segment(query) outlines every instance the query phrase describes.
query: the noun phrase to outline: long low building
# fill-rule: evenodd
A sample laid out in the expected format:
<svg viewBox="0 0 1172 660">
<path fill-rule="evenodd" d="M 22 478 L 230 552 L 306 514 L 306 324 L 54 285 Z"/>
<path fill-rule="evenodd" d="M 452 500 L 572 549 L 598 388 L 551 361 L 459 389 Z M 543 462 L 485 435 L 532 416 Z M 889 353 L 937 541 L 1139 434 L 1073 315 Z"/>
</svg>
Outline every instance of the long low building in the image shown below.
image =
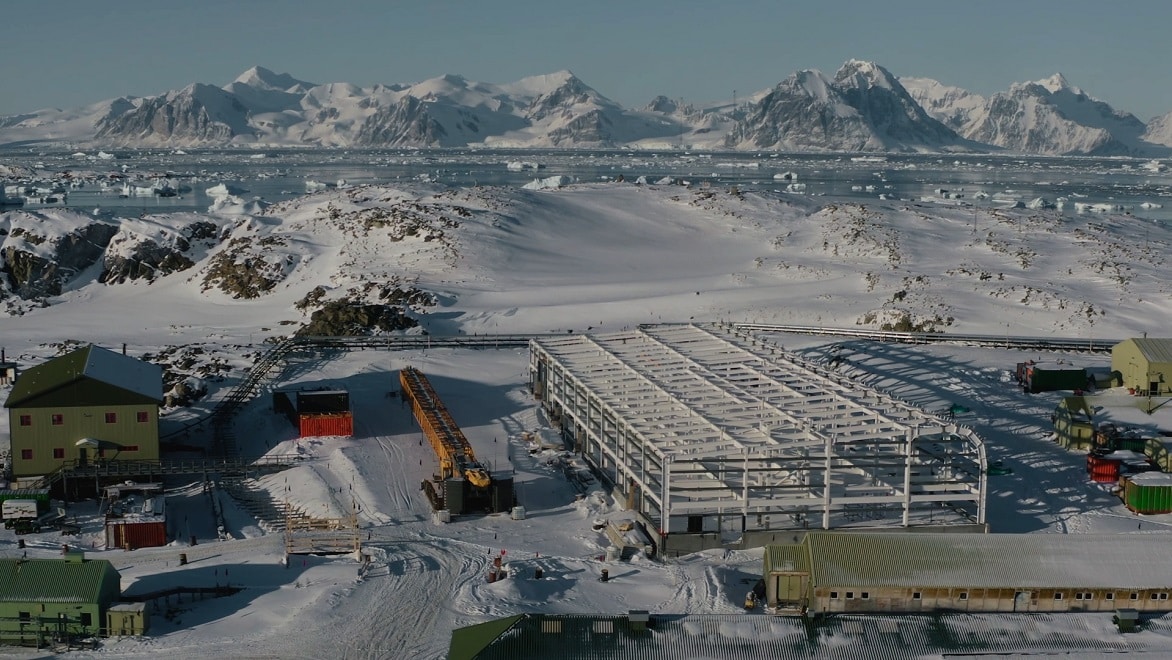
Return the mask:
<svg viewBox="0 0 1172 660">
<path fill-rule="evenodd" d="M 765 606 L 780 614 L 816 614 L 846 612 L 1043 612 L 1110 611 L 1121 608 L 1149 611 L 1172 611 L 1172 574 L 1167 569 L 1172 559 L 1172 547 L 1164 537 L 1138 534 L 1107 535 L 902 533 L 811 531 L 797 543 L 767 546 L 764 558 Z"/>
<path fill-rule="evenodd" d="M 986 461 L 983 441 L 970 429 L 952 424 L 790 353 L 778 345 L 726 324 L 645 326 L 628 332 L 536 339 L 530 343 L 530 388 L 565 436 L 628 505 L 656 527 L 666 551 L 685 552 L 710 547 L 754 547 L 773 541 L 776 531 L 864 527 L 985 528 Z"/>
</svg>

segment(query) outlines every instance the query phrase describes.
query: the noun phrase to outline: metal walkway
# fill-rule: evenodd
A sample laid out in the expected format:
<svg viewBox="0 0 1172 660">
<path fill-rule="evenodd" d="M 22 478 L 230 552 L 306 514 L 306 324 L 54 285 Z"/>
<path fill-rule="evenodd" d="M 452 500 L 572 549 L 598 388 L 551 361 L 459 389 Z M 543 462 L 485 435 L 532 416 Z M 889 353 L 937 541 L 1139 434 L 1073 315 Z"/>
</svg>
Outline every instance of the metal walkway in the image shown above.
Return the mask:
<svg viewBox="0 0 1172 660">
<path fill-rule="evenodd" d="M 425 350 L 431 348 L 463 348 L 480 349 L 525 348 L 532 339 L 566 336 L 547 334 L 503 334 L 498 335 L 463 335 L 438 337 L 429 335 L 353 337 L 298 336 L 289 338 L 275 345 L 259 358 L 247 375 L 221 399 L 209 413 L 161 436 L 161 440 L 174 438 L 210 420 L 213 431 L 212 455 L 224 459 L 239 458 L 231 422 L 240 408 L 257 394 L 272 372 L 280 367 L 330 351 L 373 350 Z M 885 342 L 919 344 L 946 343 L 997 348 L 1032 350 L 1064 350 L 1098 352 L 1109 352 L 1118 339 L 1083 339 L 1077 338 L 1005 336 L 947 333 L 899 332 L 866 329 L 782 324 L 739 323 L 720 323 L 742 332 L 772 332 L 835 337 L 848 337 Z M 688 325 L 667 323 L 660 326 Z"/>
</svg>

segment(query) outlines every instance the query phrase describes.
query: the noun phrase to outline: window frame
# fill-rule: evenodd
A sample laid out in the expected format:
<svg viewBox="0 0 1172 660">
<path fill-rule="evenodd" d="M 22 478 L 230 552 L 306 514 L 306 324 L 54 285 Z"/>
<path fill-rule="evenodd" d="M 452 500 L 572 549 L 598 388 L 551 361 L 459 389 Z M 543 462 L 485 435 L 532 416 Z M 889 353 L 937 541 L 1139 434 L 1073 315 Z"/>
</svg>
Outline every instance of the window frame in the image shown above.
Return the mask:
<svg viewBox="0 0 1172 660">
<path fill-rule="evenodd" d="M 25 448 L 20 450 L 21 452 L 21 460 L 33 460 L 33 456 L 34 456 L 32 448 Z"/>
<path fill-rule="evenodd" d="M 136 423 L 145 423 L 149 422 L 150 416 L 148 411 L 136 411 Z"/>
<path fill-rule="evenodd" d="M 107 424 L 117 424 L 117 412 L 107 412 L 104 415 L 106 425 Z"/>
<path fill-rule="evenodd" d="M 51 426 L 59 426 L 64 425 L 64 413 L 51 413 Z"/>
<path fill-rule="evenodd" d="M 65 459 L 65 452 L 64 448 L 53 448 L 53 459 Z"/>
<path fill-rule="evenodd" d="M 32 414 L 20 414 L 19 417 L 18 423 L 20 427 L 32 427 Z"/>
</svg>

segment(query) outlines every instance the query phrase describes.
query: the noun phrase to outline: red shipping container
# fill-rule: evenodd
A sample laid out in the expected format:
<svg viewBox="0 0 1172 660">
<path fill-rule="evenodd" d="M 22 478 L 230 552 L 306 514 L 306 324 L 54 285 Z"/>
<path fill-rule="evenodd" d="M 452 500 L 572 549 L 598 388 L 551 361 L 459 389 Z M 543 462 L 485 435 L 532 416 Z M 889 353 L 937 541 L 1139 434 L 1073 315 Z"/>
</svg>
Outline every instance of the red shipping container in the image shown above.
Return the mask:
<svg viewBox="0 0 1172 660">
<path fill-rule="evenodd" d="M 163 546 L 167 543 L 165 521 L 152 521 L 148 522 L 122 523 L 108 522 L 106 526 L 106 544 L 108 549 L 119 548 L 127 550 L 132 550 L 145 547 L 154 547 Z"/>
<path fill-rule="evenodd" d="M 1100 483 L 1113 483 L 1117 481 L 1120 473 L 1121 465 L 1122 460 L 1116 459 L 1110 459 L 1092 455 L 1087 455 L 1087 470 L 1091 477 L 1092 481 Z"/>
<path fill-rule="evenodd" d="M 351 412 L 341 413 L 319 414 L 312 415 L 304 414 L 299 416 L 300 437 L 335 436 L 353 436 L 353 422 Z"/>
</svg>

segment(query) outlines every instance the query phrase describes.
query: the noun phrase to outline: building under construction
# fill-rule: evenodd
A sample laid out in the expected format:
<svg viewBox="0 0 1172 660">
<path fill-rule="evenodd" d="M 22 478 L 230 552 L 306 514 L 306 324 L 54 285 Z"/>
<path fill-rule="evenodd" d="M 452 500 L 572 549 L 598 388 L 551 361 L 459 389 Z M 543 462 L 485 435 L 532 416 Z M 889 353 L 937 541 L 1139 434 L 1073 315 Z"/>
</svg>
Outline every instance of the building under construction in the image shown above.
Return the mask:
<svg viewBox="0 0 1172 660">
<path fill-rule="evenodd" d="M 654 325 L 620 333 L 535 339 L 530 343 L 530 386 L 554 423 L 599 474 L 613 486 L 618 498 L 658 529 L 663 551 L 688 552 L 708 547 L 755 547 L 771 542 L 784 530 L 885 527 L 985 530 L 986 460 L 983 441 L 970 429 L 951 424 L 790 353 L 778 345 L 727 325 Z"/>
<path fill-rule="evenodd" d="M 433 479 L 431 499 L 438 509 L 445 509 L 453 515 L 480 512 L 500 512 L 512 510 L 514 500 L 512 476 L 491 475 L 488 469 L 478 461 L 472 448 L 461 430 L 456 424 L 424 374 L 417 369 L 406 367 L 400 371 L 400 381 L 404 398 L 410 402 L 415 417 L 439 461 L 439 470 Z"/>
</svg>

